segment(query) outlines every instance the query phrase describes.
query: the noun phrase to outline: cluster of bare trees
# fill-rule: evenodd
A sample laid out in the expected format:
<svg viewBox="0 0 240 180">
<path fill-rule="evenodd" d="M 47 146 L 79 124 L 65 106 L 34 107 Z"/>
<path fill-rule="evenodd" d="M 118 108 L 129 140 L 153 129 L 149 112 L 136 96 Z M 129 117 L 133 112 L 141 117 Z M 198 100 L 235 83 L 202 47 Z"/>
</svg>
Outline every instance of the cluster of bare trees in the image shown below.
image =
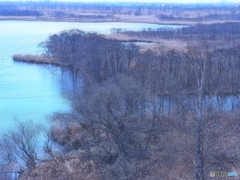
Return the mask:
<svg viewBox="0 0 240 180">
<path fill-rule="evenodd" d="M 24 125 L 19 122 L 17 131 L 4 136 L 17 144 L 17 148 L 21 150 L 20 157 L 25 161 L 27 166 L 33 167 L 25 177 L 29 179 L 33 178 L 38 179 L 42 177 L 54 179 L 59 179 L 60 174 L 64 174 L 69 178 L 78 178 L 87 173 L 93 179 L 173 179 L 177 176 L 183 179 L 192 179 L 201 180 L 208 179 L 210 171 L 233 171 L 239 169 L 239 121 L 240 61 L 239 46 L 221 49 L 215 47 L 205 39 L 199 39 L 189 45 L 186 50 L 182 52 L 160 48 L 156 54 L 152 51 L 140 52 L 137 46 L 106 38 L 94 33 L 87 33 L 77 30 L 71 30 L 50 36 L 48 40 L 40 45 L 45 48 L 46 56 L 53 57 L 61 62 L 68 63 L 72 70 L 85 81 L 81 89 L 76 89 L 69 95 L 69 99 L 72 103 L 72 111 L 68 114 L 59 112 L 52 116 L 52 124 L 45 150 L 50 156 L 52 160 L 47 163 L 36 166 L 37 153 L 31 148 L 35 149 L 35 136 L 27 136 L 32 134 L 31 127 L 24 131 Z M 50 141 L 60 145 L 62 154 L 57 156 L 49 144 Z M 5 146 L 4 152 L 10 161 L 15 161 L 15 156 L 12 156 L 12 149 Z M 25 139 L 33 141 L 33 146 L 27 148 Z M 43 169 L 47 169 L 48 174 L 43 174 Z M 77 174 L 80 167 L 83 174 Z"/>
<path fill-rule="evenodd" d="M 122 178 L 131 179 L 129 174 L 124 171 L 120 173 L 119 159 L 125 165 L 131 163 L 133 159 L 139 162 L 138 174 L 142 172 L 141 167 L 145 167 L 146 163 L 153 162 L 159 167 L 166 166 L 173 170 L 181 162 L 184 179 L 195 179 L 200 180 L 208 178 L 210 170 L 232 170 L 239 167 L 237 144 L 239 135 L 238 104 L 238 97 L 240 86 L 239 74 L 240 70 L 238 46 L 233 48 L 217 49 L 206 40 L 200 39 L 189 47 L 183 52 L 162 49 L 156 54 L 150 50 L 142 54 L 135 45 L 127 45 L 115 40 L 108 40 L 98 35 L 75 30 L 68 32 L 63 32 L 58 35 L 51 36 L 48 41 L 42 44 L 47 50 L 47 54 L 68 62 L 75 68 L 85 81 L 85 85 L 81 90 L 77 90 L 70 98 L 72 105 L 72 112 L 68 114 L 56 113 L 52 119 L 57 125 L 53 126 L 51 130 L 52 139 L 67 151 L 79 151 L 81 157 L 87 157 L 106 167 L 110 164 L 119 166 L 119 174 L 115 174 L 114 179 Z M 171 178 L 171 176 L 159 171 L 156 176 Z M 153 177 L 147 173 L 138 178 Z M 159 160 L 169 156 L 173 157 L 163 161 Z M 153 172 L 154 168 L 150 168 L 148 173 Z M 184 158 L 189 164 L 184 163 Z M 181 172 L 175 172 L 176 176 Z M 75 41 L 71 42 L 72 36 Z M 188 169 L 192 172 L 187 174 Z M 113 177 L 113 173 L 108 176 Z M 115 168 L 114 173 L 118 172 Z"/>
<path fill-rule="evenodd" d="M 39 45 L 46 49 L 46 55 L 51 56 L 68 65 L 73 69 L 80 72 L 83 77 L 84 75 L 86 81 L 96 82 L 100 83 L 108 78 L 113 76 L 119 73 L 127 73 L 132 67 L 137 55 L 138 51 L 138 47 L 132 44 L 126 45 L 123 44 L 119 41 L 111 39 L 107 39 L 95 33 L 86 33 L 82 31 L 74 29 L 76 30 L 66 31 L 50 36 L 48 40 Z"/>
</svg>

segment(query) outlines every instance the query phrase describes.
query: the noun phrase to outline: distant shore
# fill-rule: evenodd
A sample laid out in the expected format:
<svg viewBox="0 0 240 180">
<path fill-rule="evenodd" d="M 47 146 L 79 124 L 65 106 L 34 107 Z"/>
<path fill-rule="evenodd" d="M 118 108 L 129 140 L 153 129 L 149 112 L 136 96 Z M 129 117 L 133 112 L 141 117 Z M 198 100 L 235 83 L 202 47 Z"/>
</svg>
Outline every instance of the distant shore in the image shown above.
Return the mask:
<svg viewBox="0 0 240 180">
<path fill-rule="evenodd" d="M 151 15 L 138 16 L 130 15 L 131 16 L 116 15 L 116 17 L 114 18 L 100 19 L 88 19 L 64 18 L 45 17 L 25 16 L 0 16 L 0 21 L 37 21 L 56 22 L 94 22 L 98 23 L 105 22 L 116 22 L 135 23 L 147 23 L 151 24 L 168 25 L 187 25 L 204 24 L 222 23 L 229 22 L 240 22 L 240 20 L 216 20 L 203 22 L 191 21 L 162 21 L 156 18 L 155 16 Z"/>
</svg>

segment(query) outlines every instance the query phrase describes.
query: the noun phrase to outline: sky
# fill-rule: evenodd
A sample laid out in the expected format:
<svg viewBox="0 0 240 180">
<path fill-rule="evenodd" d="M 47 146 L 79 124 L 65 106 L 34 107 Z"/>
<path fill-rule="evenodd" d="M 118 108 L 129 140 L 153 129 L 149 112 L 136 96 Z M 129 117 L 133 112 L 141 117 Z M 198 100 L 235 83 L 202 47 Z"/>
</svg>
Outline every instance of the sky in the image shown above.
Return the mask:
<svg viewBox="0 0 240 180">
<path fill-rule="evenodd" d="M 80 2 L 97 2 L 101 1 L 110 2 L 130 2 L 128 1 L 133 2 L 156 2 L 173 3 L 217 3 L 225 1 L 231 2 L 235 2 L 235 3 L 239 2 L 240 4 L 240 0 L 71 0 L 69 1 Z M 68 1 L 66 0 L 56 0 L 59 1 Z"/>
<path fill-rule="evenodd" d="M 240 5 L 240 0 L 50 0 L 53 1 L 57 1 L 74 2 L 142 2 L 153 2 L 172 3 L 213 3 L 226 2 L 230 2 L 239 3 Z M 7 0 L 10 1 L 37 1 L 35 0 Z M 0 0 L 1 1 L 7 1 L 5 0 Z"/>
</svg>

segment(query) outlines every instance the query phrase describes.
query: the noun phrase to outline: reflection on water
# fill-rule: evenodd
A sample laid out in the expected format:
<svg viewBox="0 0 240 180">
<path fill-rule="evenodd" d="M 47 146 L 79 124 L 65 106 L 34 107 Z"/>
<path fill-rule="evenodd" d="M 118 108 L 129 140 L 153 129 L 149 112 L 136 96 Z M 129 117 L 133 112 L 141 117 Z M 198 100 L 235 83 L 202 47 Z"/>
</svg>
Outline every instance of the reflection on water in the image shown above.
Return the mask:
<svg viewBox="0 0 240 180">
<path fill-rule="evenodd" d="M 1 79 L 0 88 L 0 113 L 1 127 L 6 127 L 10 126 L 12 119 L 16 117 L 22 119 L 32 119 L 38 121 L 44 121 L 44 117 L 49 114 L 55 111 L 62 110 L 68 110 L 69 103 L 65 99 L 61 97 L 62 90 L 66 87 L 70 88 L 73 84 L 70 84 L 70 79 L 66 76 L 62 77 L 61 69 L 59 68 L 48 66 L 31 65 L 24 63 L 14 63 L 14 65 L 6 71 L 1 71 L 0 74 Z"/>
</svg>

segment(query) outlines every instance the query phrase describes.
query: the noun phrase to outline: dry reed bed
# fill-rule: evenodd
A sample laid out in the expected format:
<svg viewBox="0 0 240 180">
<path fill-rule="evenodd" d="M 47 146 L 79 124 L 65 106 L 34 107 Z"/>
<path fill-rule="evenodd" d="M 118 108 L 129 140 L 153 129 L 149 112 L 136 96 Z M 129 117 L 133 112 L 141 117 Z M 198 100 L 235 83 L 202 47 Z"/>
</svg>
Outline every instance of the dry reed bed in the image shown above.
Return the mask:
<svg viewBox="0 0 240 180">
<path fill-rule="evenodd" d="M 57 60 L 56 58 L 44 56 L 36 55 L 22 55 L 16 54 L 18 55 L 13 55 L 13 60 L 18 62 L 22 62 L 38 64 L 48 64 L 60 66 L 68 66 L 68 64 L 63 63 Z"/>
</svg>

